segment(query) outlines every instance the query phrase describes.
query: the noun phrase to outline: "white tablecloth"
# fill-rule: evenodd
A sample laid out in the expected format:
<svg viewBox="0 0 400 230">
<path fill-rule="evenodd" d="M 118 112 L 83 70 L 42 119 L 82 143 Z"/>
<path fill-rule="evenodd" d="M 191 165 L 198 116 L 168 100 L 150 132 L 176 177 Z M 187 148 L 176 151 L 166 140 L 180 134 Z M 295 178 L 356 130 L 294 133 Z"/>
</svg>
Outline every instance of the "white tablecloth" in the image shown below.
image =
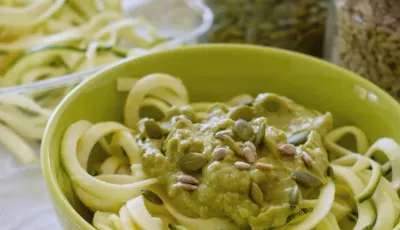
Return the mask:
<svg viewBox="0 0 400 230">
<path fill-rule="evenodd" d="M 13 158 L 7 153 L 0 148 L 0 229 L 5 230 L 59 230 L 61 228 L 57 220 L 46 189 L 44 180 L 42 176 L 40 166 L 18 167 Z"/>
</svg>

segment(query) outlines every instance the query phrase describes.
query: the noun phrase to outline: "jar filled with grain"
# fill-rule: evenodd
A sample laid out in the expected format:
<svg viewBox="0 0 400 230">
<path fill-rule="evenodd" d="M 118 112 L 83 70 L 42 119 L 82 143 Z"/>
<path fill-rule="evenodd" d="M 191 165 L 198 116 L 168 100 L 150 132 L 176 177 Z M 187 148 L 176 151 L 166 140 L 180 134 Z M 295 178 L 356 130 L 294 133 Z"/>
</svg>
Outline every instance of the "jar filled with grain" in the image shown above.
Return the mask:
<svg viewBox="0 0 400 230">
<path fill-rule="evenodd" d="M 330 8 L 330 17 L 327 30 L 327 40 L 325 49 L 326 58 L 368 79 L 379 86 L 384 89 L 400 101 L 400 0 L 332 0 L 332 5 Z"/>
<path fill-rule="evenodd" d="M 207 37 L 208 42 L 223 43 L 243 43 L 277 47 L 305 53 L 317 56 L 322 56 L 323 46 L 323 42 L 326 20 L 328 0 L 204 0 L 213 11 L 215 16 L 214 24 Z"/>
</svg>

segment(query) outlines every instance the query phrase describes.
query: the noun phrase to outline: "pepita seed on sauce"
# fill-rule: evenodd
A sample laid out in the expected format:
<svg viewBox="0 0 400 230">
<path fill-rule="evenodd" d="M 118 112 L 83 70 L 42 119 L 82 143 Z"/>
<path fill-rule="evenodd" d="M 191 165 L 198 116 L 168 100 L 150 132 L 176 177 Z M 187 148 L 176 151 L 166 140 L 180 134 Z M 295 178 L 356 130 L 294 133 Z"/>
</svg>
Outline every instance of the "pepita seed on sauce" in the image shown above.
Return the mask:
<svg viewBox="0 0 400 230">
<path fill-rule="evenodd" d="M 138 134 L 139 144 L 143 151 L 142 161 L 145 173 L 150 177 L 158 178 L 173 202 L 178 208 L 185 211 L 185 215 L 202 218 L 225 217 L 234 221 L 241 230 L 251 227 L 255 229 L 266 221 L 261 214 L 269 210 L 289 215 L 293 213 L 297 197 L 293 195 L 293 187 L 304 198 L 315 198 L 319 193 L 319 187 L 314 187 L 326 183 L 326 174 L 329 164 L 327 153 L 323 147 L 321 139 L 332 127 L 332 117 L 330 113 L 323 114 L 300 105 L 287 98 L 271 93 L 265 93 L 257 96 L 252 103 L 248 105 L 254 113 L 254 117 L 246 123 L 244 131 L 231 116 L 233 111 L 238 111 L 236 106 L 217 103 L 208 109 L 209 116 L 200 118 L 190 114 L 193 122 L 182 125 L 176 122 L 176 117 L 186 117 L 178 108 L 173 108 L 174 116 L 168 116 L 157 122 L 163 131 L 163 136 L 158 139 L 146 136 L 145 130 Z M 304 163 L 301 153 L 289 158 L 278 151 L 279 146 L 289 143 L 289 138 L 298 133 L 306 131 L 309 133 L 304 141 L 298 143 L 302 151 L 310 155 L 315 163 L 313 167 L 307 167 Z M 196 179 L 196 185 L 192 185 L 191 189 L 182 185 L 182 174 Z M 254 152 L 255 160 L 246 158 L 242 153 L 245 148 Z M 223 157 L 215 157 L 216 151 L 221 149 L 225 150 Z M 304 178 L 312 178 L 315 182 L 308 185 Z M 233 135 L 215 135 L 222 131 Z M 247 167 L 237 167 L 237 162 L 240 162 Z M 250 128 L 255 132 L 248 136 Z M 275 105 L 273 110 L 269 107 L 271 103 Z M 187 115 L 190 108 L 184 108 Z"/>
</svg>

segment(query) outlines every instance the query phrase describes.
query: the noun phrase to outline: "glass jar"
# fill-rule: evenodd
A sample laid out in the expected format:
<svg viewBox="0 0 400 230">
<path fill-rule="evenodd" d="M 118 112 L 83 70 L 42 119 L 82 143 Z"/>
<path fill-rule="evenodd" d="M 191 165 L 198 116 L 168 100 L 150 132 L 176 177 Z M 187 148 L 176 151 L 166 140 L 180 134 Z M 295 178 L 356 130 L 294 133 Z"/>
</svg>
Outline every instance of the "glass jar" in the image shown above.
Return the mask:
<svg viewBox="0 0 400 230">
<path fill-rule="evenodd" d="M 213 27 L 208 35 L 208 42 L 225 43 L 243 43 L 272 46 L 297 51 L 321 57 L 323 48 L 323 39 L 326 20 L 328 0 L 204 0 L 213 11 L 215 16 Z"/>
<path fill-rule="evenodd" d="M 333 62 L 361 75 L 384 89 L 397 99 L 400 100 L 400 1 L 396 0 L 332 0 L 331 15 L 328 25 L 327 36 L 333 38 L 331 41 L 326 43 L 326 58 Z M 335 27 L 333 29 L 328 27 Z"/>
</svg>

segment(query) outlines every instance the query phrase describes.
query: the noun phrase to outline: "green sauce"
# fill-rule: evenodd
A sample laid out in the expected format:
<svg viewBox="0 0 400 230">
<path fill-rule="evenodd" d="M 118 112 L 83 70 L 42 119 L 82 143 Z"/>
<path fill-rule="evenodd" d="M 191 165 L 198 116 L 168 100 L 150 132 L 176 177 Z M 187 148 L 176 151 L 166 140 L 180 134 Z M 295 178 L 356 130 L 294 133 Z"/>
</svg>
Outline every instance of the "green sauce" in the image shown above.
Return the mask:
<svg viewBox="0 0 400 230">
<path fill-rule="evenodd" d="M 144 128 L 147 118 L 142 119 L 139 123 L 139 144 L 143 150 L 142 162 L 144 170 L 148 176 L 158 178 L 176 207 L 187 216 L 206 218 L 217 217 L 225 217 L 234 221 L 241 229 L 251 226 L 255 229 L 278 227 L 286 223 L 287 217 L 299 211 L 289 205 L 291 191 L 294 186 L 298 185 L 301 196 L 309 199 L 318 197 L 320 186 L 326 183 L 326 172 L 329 164 L 328 155 L 323 146 L 321 139 L 332 127 L 332 117 L 330 113 L 323 114 L 299 105 L 284 97 L 275 94 L 267 93 L 258 96 L 249 106 L 252 110 L 241 108 L 247 120 L 237 121 L 230 118 L 239 119 L 242 111 L 236 111 L 239 107 L 216 103 L 208 108 L 208 116 L 199 118 L 190 106 L 179 108 L 172 108 L 164 119 L 158 122 L 163 132 L 162 138 L 157 139 L 148 137 Z M 302 132 L 306 133 L 303 139 L 298 138 L 295 147 L 289 144 L 290 138 Z M 219 148 L 218 159 L 213 153 Z M 310 178 L 318 183 L 309 184 Z M 247 142 L 242 138 L 250 138 Z M 296 169 L 296 176 L 292 175 Z M 261 137 L 261 143 L 257 142 Z"/>
</svg>

